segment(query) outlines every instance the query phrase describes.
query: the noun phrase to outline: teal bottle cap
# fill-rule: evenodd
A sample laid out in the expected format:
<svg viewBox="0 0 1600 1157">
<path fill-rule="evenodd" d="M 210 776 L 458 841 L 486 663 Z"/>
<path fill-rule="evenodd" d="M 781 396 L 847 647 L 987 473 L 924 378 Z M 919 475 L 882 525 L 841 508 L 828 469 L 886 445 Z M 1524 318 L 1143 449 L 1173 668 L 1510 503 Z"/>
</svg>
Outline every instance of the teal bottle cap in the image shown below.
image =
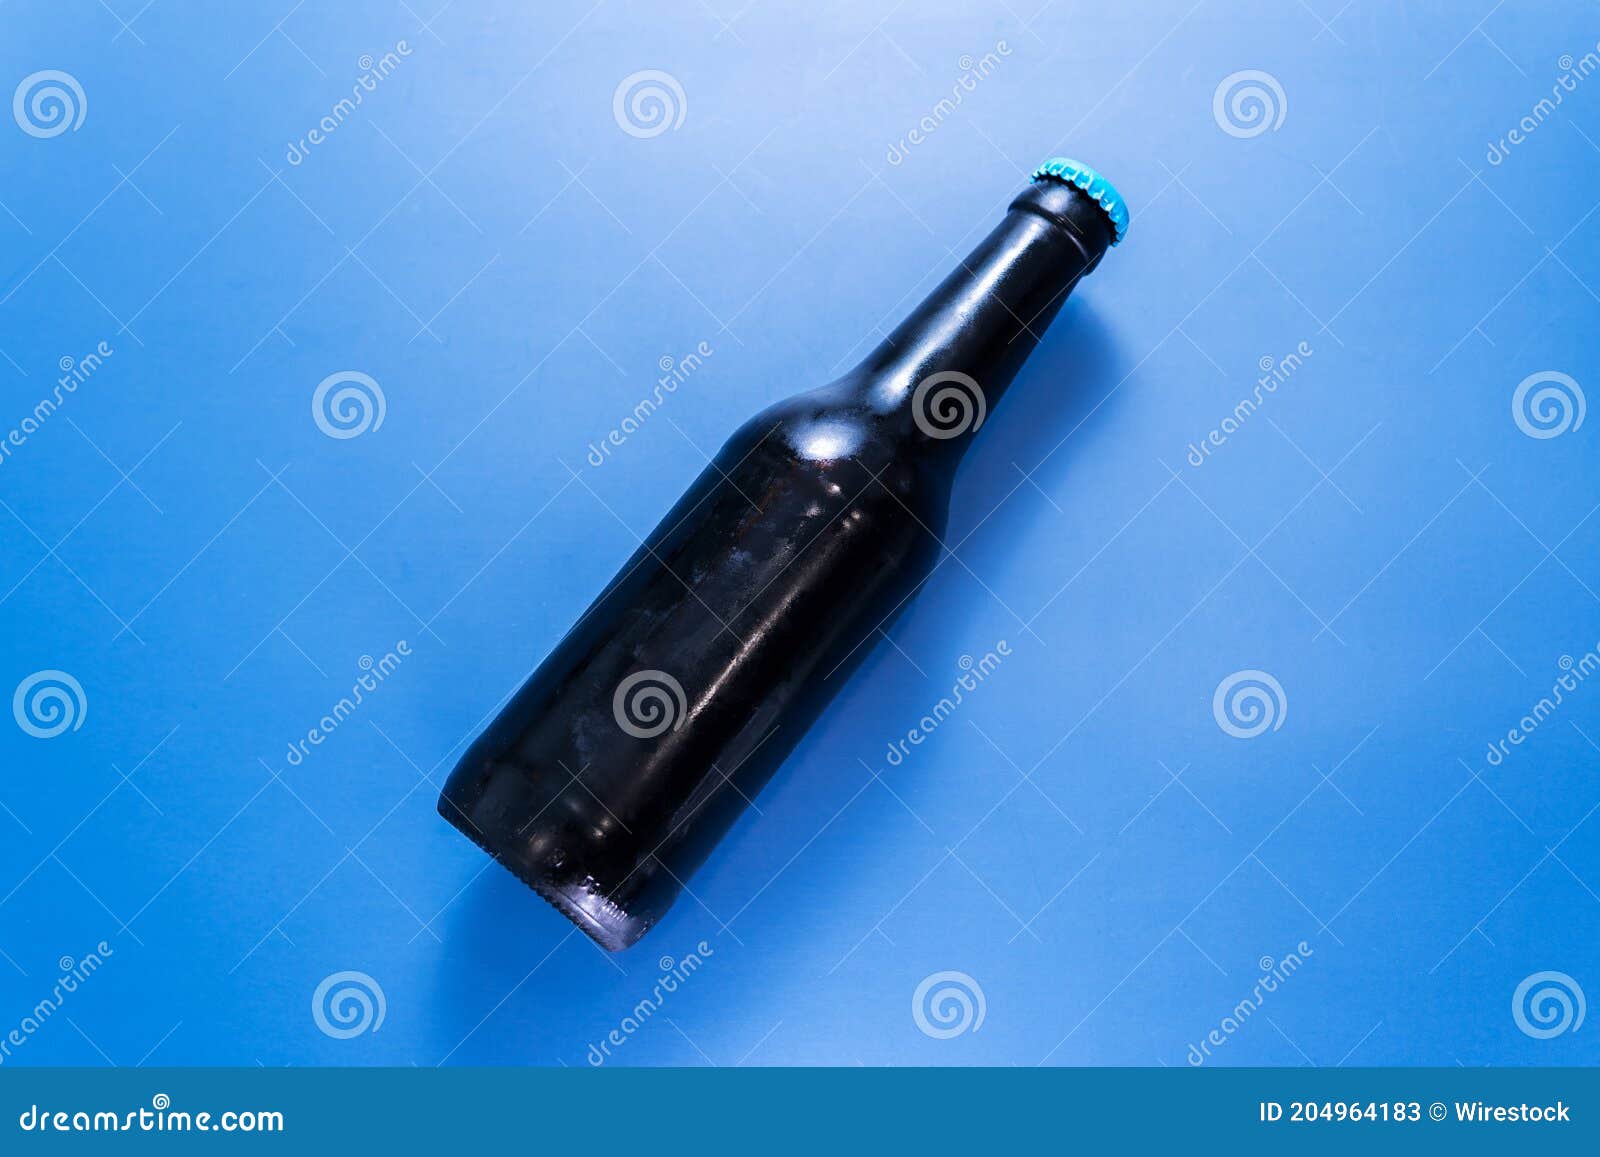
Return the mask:
<svg viewBox="0 0 1600 1157">
<path fill-rule="evenodd" d="M 1130 217 L 1126 203 L 1114 187 L 1093 168 L 1069 158 L 1058 157 L 1047 160 L 1032 175 L 1032 180 L 1052 179 L 1071 184 L 1082 190 L 1095 200 L 1106 214 L 1113 228 L 1113 245 L 1120 243 L 1127 231 Z"/>
</svg>

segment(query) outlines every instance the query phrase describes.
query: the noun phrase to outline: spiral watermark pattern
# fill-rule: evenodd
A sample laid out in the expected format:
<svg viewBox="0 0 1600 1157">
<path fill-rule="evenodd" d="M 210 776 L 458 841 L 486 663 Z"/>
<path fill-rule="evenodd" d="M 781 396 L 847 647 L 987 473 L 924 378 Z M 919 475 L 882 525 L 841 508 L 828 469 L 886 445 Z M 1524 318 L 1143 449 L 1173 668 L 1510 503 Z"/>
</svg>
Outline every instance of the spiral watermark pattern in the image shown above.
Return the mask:
<svg viewBox="0 0 1600 1157">
<path fill-rule="evenodd" d="M 949 1039 L 981 1029 L 986 1013 L 986 999 L 980 984 L 971 976 L 961 971 L 941 971 L 927 976 L 917 987 L 912 997 L 911 1007 L 913 1021 L 925 1035 L 935 1039 Z"/>
<path fill-rule="evenodd" d="M 679 128 L 685 119 L 687 108 L 686 95 L 680 81 L 663 70 L 647 69 L 632 73 L 619 82 L 613 96 L 613 114 L 617 125 L 634 138 L 649 139 Z"/>
<path fill-rule="evenodd" d="M 928 376 L 918 383 L 912 395 L 912 415 L 917 428 L 928 437 L 944 441 L 980 429 L 986 415 L 986 398 L 976 379 L 958 371 L 941 371 Z"/>
<path fill-rule="evenodd" d="M 1586 1011 L 1585 997 L 1580 985 L 1573 977 L 1558 971 L 1541 971 L 1530 975 L 1519 983 L 1512 997 L 1512 1013 L 1515 1024 L 1527 1036 L 1537 1039 L 1549 1039 L 1571 1032 L 1577 1032 L 1584 1020 Z"/>
<path fill-rule="evenodd" d="M 1261 735 L 1269 729 L 1276 731 L 1282 727 L 1287 713 L 1287 698 L 1283 688 L 1275 677 L 1263 670 L 1247 669 L 1233 673 L 1222 680 L 1215 690 L 1212 707 L 1216 723 L 1226 734 L 1239 739 L 1251 739 Z"/>
<path fill-rule="evenodd" d="M 320 381 L 313 394 L 311 404 L 312 416 L 318 428 L 330 438 L 346 440 L 380 428 L 386 414 L 386 400 L 383 390 L 375 379 L 359 371 L 347 370 L 332 374 Z"/>
<path fill-rule="evenodd" d="M 1532 374 L 1522 380 L 1514 391 L 1511 403 L 1512 416 L 1519 429 L 1529 437 L 1542 440 L 1554 438 L 1580 428 L 1586 413 L 1586 399 L 1580 384 L 1568 374 L 1548 369 Z"/>
<path fill-rule="evenodd" d="M 13 697 L 13 714 L 18 726 L 27 734 L 38 739 L 50 739 L 81 728 L 87 712 L 87 699 L 81 684 L 70 674 L 62 670 L 48 669 L 33 673 L 19 683 Z"/>
<path fill-rule="evenodd" d="M 1287 113 L 1287 99 L 1285 91 L 1276 77 L 1262 70 L 1248 69 L 1231 73 L 1218 84 L 1213 96 L 1213 115 L 1218 126 L 1229 135 L 1241 139 L 1253 138 L 1270 130 L 1275 131 L 1283 124 Z"/>
<path fill-rule="evenodd" d="M 53 138 L 70 130 L 75 132 L 83 124 L 87 111 L 87 98 L 82 86 L 71 74 L 58 70 L 42 70 L 33 73 L 23 79 L 16 88 L 13 99 L 13 115 L 18 126 L 30 136 L 41 139 Z"/>
<path fill-rule="evenodd" d="M 349 970 L 330 974 L 319 983 L 313 994 L 311 1002 L 313 1021 L 325 1035 L 335 1039 L 348 1039 L 380 1029 L 386 1014 L 386 999 L 381 985 L 372 977 L 364 972 Z"/>
<path fill-rule="evenodd" d="M 682 727 L 687 711 L 687 699 L 684 689 L 676 678 L 661 670 L 650 669 L 637 672 L 627 677 L 618 685 L 613 698 L 613 713 L 619 727 L 630 736 L 642 739 L 655 738 L 670 730 L 675 731 Z"/>
</svg>

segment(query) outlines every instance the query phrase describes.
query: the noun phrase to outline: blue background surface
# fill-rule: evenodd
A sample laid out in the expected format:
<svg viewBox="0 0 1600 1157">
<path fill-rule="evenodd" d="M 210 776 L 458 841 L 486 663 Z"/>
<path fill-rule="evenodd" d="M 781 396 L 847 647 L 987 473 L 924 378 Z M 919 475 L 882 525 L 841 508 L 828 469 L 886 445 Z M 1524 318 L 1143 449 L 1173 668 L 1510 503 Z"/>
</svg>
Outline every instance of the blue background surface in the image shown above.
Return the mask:
<svg viewBox="0 0 1600 1157">
<path fill-rule="evenodd" d="M 1600 682 L 1585 684 L 1497 767 L 1485 754 L 1600 637 L 1600 418 L 1546 439 L 1525 435 L 1510 406 L 1519 382 L 1544 370 L 1600 381 L 1600 77 L 1583 78 L 1498 165 L 1486 155 L 1600 39 L 1593 6 L 1576 3 L 954 3 L 547 3 L 240 3 L 9 0 L 0 91 L 45 68 L 71 73 L 87 101 L 78 129 L 40 138 L 0 116 L 0 430 L 18 430 L 71 358 L 114 352 L 0 463 L 0 691 L 55 669 L 82 685 L 76 728 L 48 740 L 0 726 L 0 1030 L 21 1024 L 71 960 L 105 940 L 114 955 L 5 1064 L 577 1064 L 654 989 L 660 960 L 708 947 L 702 968 L 614 1051 L 615 1064 L 1178 1064 L 1302 940 L 1304 965 L 1213 1052 L 1225 1064 L 1574 1064 L 1600 1061 L 1600 1023 L 1537 1040 L 1518 1029 L 1511 996 L 1524 977 L 1551 969 L 1600 994 Z M 435 790 L 463 745 L 580 613 L 726 435 L 760 406 L 845 370 L 990 227 L 1035 163 L 1061 152 L 1099 166 L 1132 205 L 1130 237 L 1079 290 L 969 457 L 958 485 L 946 562 L 661 926 L 634 952 L 610 959 L 434 815 Z M 340 370 L 370 374 L 386 399 L 383 423 L 351 439 L 325 436 L 310 408 L 317 384 Z M 332 1039 L 311 1014 L 318 982 L 345 969 L 369 974 L 386 998 L 378 1030 Z M 918 1031 L 912 994 L 936 972 L 961 971 L 983 992 L 984 1022 L 946 1040 Z M 650 137 L 625 133 L 612 111 L 619 82 L 652 68 L 681 85 L 682 124 Z M 1213 718 L 1218 683 L 1256 668 L 1279 682 L 1278 728 L 1241 741 Z M 1225 132 L 1212 101 L 1225 77 L 1254 68 L 1279 82 L 1282 123 L 1250 136 Z M 1000 639 L 1013 654 L 898 767 L 885 754 Z M 400 639 L 412 653 L 329 739 L 296 765 L 287 752 Z M 1199 468 L 1185 456 L 1299 342 L 1314 352 Z M 699 342 L 714 353 L 598 468 L 587 454 Z M 297 164 L 286 155 L 402 39 L 411 53 Z M 889 152 L 926 116 L 934 127 L 895 164 Z M 939 111 L 987 53 L 998 65 Z"/>
</svg>

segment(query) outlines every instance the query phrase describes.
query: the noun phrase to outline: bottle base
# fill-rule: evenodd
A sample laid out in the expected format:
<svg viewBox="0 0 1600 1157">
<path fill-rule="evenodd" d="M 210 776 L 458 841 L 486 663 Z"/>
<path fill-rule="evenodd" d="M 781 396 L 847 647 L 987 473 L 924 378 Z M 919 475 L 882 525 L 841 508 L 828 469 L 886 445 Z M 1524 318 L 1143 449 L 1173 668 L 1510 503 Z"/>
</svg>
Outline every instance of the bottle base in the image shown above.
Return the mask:
<svg viewBox="0 0 1600 1157">
<path fill-rule="evenodd" d="M 607 951 L 618 952 L 631 947 L 651 928 L 652 922 L 636 918 L 597 892 L 578 885 L 552 880 L 535 870 L 512 851 L 499 846 L 445 795 L 440 795 L 437 810 L 444 819 Z"/>
</svg>

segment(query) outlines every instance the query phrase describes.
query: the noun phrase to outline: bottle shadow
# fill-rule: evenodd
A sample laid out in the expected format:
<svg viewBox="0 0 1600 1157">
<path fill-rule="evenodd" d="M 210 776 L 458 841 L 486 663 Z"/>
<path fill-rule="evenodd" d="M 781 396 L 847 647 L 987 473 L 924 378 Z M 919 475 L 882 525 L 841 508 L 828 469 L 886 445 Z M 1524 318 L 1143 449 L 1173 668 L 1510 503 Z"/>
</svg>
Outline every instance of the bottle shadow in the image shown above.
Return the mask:
<svg viewBox="0 0 1600 1157">
<path fill-rule="evenodd" d="M 1069 301 L 1002 401 L 995 405 L 956 479 L 951 515 L 944 539 L 986 584 L 1016 556 L 1041 552 L 1041 538 L 1061 516 L 1046 497 L 1068 489 L 1083 449 L 1103 437 L 1114 437 L 1126 354 L 1095 310 Z M 931 771 L 912 755 L 896 771 L 886 764 L 886 747 L 948 690 L 955 671 L 916 666 L 895 641 L 880 640 L 765 788 L 757 804 L 802 829 L 837 813 L 868 773 L 915 777 Z M 788 873 L 787 886 L 812 917 L 792 922 L 751 909 L 746 921 L 784 920 L 776 934 L 802 937 L 823 918 L 818 909 L 829 905 L 848 915 L 858 908 L 856 897 L 880 895 L 882 880 L 901 876 L 905 847 L 892 840 L 854 844 L 849 852 L 850 871 L 809 884 L 800 873 Z M 947 561 L 886 631 L 901 642 L 931 632 L 942 637 L 972 617 L 972 601 L 988 599 L 956 562 Z M 749 895 L 749 873 L 759 879 L 788 852 L 773 850 L 768 816 L 743 816 L 701 870 L 705 895 Z M 764 967 L 779 967 L 778 960 L 807 968 L 805 953 L 797 950 L 769 953 Z M 899 800 L 882 805 L 899 820 L 904 814 Z M 674 910 L 662 921 L 665 930 L 681 915 Z M 845 948 L 857 939 L 858 929 L 845 937 Z M 1092 484 L 1085 478 L 1081 489 L 1092 495 Z M 1014 608 L 1025 617 L 1036 608 Z"/>
<path fill-rule="evenodd" d="M 1013 384 L 988 417 L 956 481 L 946 542 L 950 546 L 973 539 L 962 552 L 981 542 L 990 551 L 1026 550 L 1028 527 L 1055 514 L 1038 490 L 1054 496 L 1075 469 L 1073 449 L 1105 435 L 1121 398 L 1116 367 L 1125 360 L 1111 331 L 1090 303 L 1070 299 Z"/>
</svg>

